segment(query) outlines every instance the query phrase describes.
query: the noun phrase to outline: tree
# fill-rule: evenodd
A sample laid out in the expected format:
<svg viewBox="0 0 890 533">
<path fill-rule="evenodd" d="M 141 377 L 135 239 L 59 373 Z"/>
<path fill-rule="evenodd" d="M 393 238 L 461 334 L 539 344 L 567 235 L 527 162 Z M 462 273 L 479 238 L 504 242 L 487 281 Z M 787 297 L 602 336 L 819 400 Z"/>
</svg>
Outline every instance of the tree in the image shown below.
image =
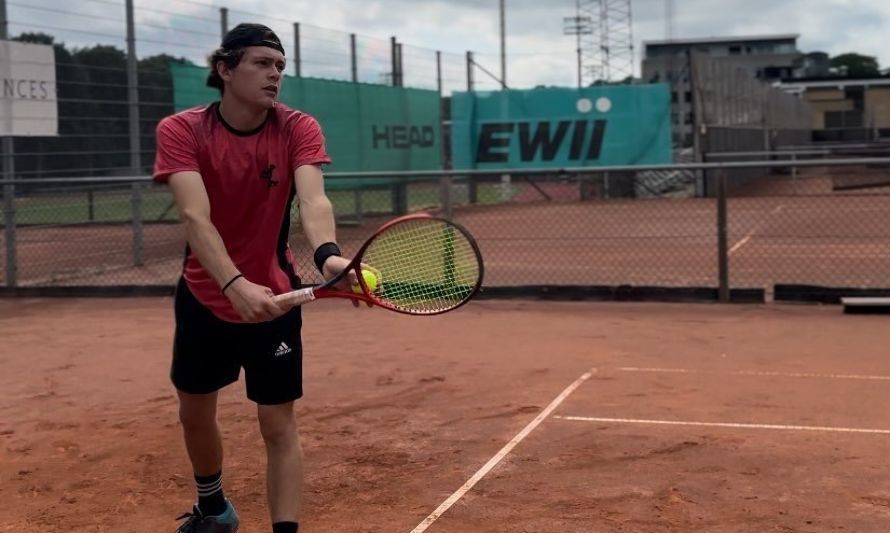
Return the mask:
<svg viewBox="0 0 890 533">
<path fill-rule="evenodd" d="M 16 158 L 16 171 L 27 176 L 41 177 L 114 174 L 115 170 L 129 167 L 129 123 L 126 52 L 114 46 L 98 45 L 70 50 L 51 35 L 40 33 L 23 33 L 13 40 L 38 44 L 53 45 L 55 53 L 59 125 L 59 137 L 16 139 L 16 152 L 24 155 Z M 138 73 L 142 150 L 148 155 L 154 148 L 154 127 L 161 118 L 174 112 L 172 80 L 169 69 L 169 63 L 188 63 L 187 59 L 161 54 L 138 60 Z M 151 159 L 143 156 L 143 167 L 149 166 Z"/>
<path fill-rule="evenodd" d="M 832 58 L 830 63 L 831 67 L 839 70 L 842 75 L 852 78 L 859 78 L 879 76 L 880 72 L 879 66 L 876 58 L 872 56 L 868 56 L 855 53 L 845 53 Z"/>
</svg>

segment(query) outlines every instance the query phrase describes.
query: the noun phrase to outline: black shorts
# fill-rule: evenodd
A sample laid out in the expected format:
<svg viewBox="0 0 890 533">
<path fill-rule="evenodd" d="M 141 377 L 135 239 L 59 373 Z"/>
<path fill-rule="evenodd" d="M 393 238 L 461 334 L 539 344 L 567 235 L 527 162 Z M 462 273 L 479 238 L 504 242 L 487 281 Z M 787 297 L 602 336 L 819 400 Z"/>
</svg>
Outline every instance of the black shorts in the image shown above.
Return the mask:
<svg viewBox="0 0 890 533">
<path fill-rule="evenodd" d="M 273 321 L 251 324 L 232 323 L 221 320 L 195 298 L 184 280 L 180 278 L 175 297 L 175 330 L 171 379 L 177 389 L 187 393 L 198 394 L 211 393 L 237 381 L 243 366 L 248 398 L 258 404 L 274 405 L 288 402 L 302 397 L 301 307 L 297 307 Z"/>
</svg>

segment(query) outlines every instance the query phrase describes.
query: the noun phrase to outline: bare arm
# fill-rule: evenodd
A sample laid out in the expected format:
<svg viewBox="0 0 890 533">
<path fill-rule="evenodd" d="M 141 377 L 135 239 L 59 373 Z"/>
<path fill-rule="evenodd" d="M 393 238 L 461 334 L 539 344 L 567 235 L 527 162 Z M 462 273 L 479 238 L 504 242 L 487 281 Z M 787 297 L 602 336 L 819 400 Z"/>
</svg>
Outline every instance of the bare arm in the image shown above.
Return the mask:
<svg viewBox="0 0 890 533">
<path fill-rule="evenodd" d="M 180 172 L 170 176 L 169 183 L 174 195 L 180 219 L 185 229 L 189 246 L 198 258 L 201 264 L 211 275 L 217 283 L 221 287 L 239 273 L 227 252 L 221 237 L 210 219 L 210 203 L 200 174 L 196 172 Z"/>
<path fill-rule="evenodd" d="M 306 165 L 298 168 L 295 172 L 295 182 L 300 211 L 301 222 L 309 242 L 313 249 L 327 242 L 336 242 L 336 234 L 333 207 L 324 190 L 323 174 L 320 168 L 314 165 Z"/>
<path fill-rule="evenodd" d="M 301 221 L 305 232 L 313 250 L 328 242 L 336 242 L 336 227 L 332 204 L 324 192 L 323 174 L 320 168 L 314 165 L 307 165 L 298 168 L 295 174 L 295 181 L 299 200 Z M 349 259 L 339 256 L 330 256 L 323 265 L 323 274 L 326 279 L 331 279 L 348 267 L 350 263 Z M 351 271 L 345 280 L 337 286 L 345 290 L 352 284 L 356 283 L 356 275 Z"/>
<path fill-rule="evenodd" d="M 190 248 L 201 264 L 210 274 L 221 288 L 240 273 L 228 254 L 223 241 L 210 217 L 211 209 L 205 186 L 199 172 L 176 172 L 170 176 L 169 181 Z M 273 294 L 271 289 L 253 283 L 241 276 L 224 291 L 235 309 L 245 321 L 254 322 L 268 320 L 280 315 L 282 310 L 271 300 Z"/>
</svg>

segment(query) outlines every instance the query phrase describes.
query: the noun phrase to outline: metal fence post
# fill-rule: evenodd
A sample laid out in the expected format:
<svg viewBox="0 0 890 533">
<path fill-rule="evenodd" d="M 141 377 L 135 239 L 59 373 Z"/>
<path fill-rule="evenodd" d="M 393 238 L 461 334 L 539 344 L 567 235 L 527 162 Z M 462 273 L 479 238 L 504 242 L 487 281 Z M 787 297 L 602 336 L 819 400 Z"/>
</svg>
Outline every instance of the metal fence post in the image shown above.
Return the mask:
<svg viewBox="0 0 890 533">
<path fill-rule="evenodd" d="M 220 7 L 220 12 L 221 36 L 221 40 L 225 38 L 225 36 L 228 31 L 228 8 L 224 7 Z"/>
<path fill-rule="evenodd" d="M 398 87 L 404 87 L 404 76 L 403 53 L 403 43 L 397 43 L 396 48 L 396 52 L 398 79 Z"/>
<path fill-rule="evenodd" d="M 442 65 L 442 55 L 441 51 L 436 51 L 436 70 L 437 88 L 440 98 L 441 98 L 443 90 Z"/>
<path fill-rule="evenodd" d="M 137 182 L 132 184 L 131 189 L 132 193 L 131 200 L 132 226 L 133 238 L 132 246 L 133 266 L 143 266 L 143 235 L 142 212 L 142 184 Z"/>
<path fill-rule="evenodd" d="M 444 175 L 440 177 L 440 203 L 443 214 L 446 219 L 451 219 L 453 216 L 453 208 L 452 189 L 453 181 L 450 175 Z"/>
<path fill-rule="evenodd" d="M 474 88 L 474 79 L 473 75 L 474 55 L 472 51 L 466 51 L 467 92 L 473 92 Z M 477 203 L 478 199 L 478 189 L 476 179 L 472 176 L 468 176 L 467 180 L 468 188 L 468 203 L 472 205 Z"/>
<path fill-rule="evenodd" d="M 356 218 L 356 223 L 361 225 L 363 220 L 363 213 L 362 192 L 361 185 L 354 190 L 353 202 L 354 206 L 354 210 Z"/>
<path fill-rule="evenodd" d="M 400 181 L 392 185 L 391 193 L 393 214 L 398 215 L 405 215 L 408 211 L 408 196 L 407 192 L 408 184 L 406 181 Z"/>
<path fill-rule="evenodd" d="M 15 187 L 13 183 L 4 184 L 4 216 L 6 251 L 6 278 L 8 287 L 15 287 L 17 283 L 16 233 L 15 218 Z M 2 178 L 9 180 L 15 179 L 15 154 L 13 137 L 8 136 L 0 139 L 0 156 L 2 168 Z M 8 20 L 5 0 L 0 0 L 0 39 L 8 39 Z"/>
<path fill-rule="evenodd" d="M 6 268 L 6 286 L 12 288 L 17 287 L 17 256 L 15 210 L 15 186 L 12 182 L 3 185 L 4 203 L 4 213 Z M 6 162 L 9 156 L 5 156 L 3 166 L 5 171 L 9 165 Z M 4 172 L 4 178 L 11 179 L 11 173 Z"/>
<path fill-rule="evenodd" d="M 295 76 L 299 78 L 301 75 L 301 46 L 300 27 L 300 23 L 293 23 L 294 41 L 294 56 Z"/>
<path fill-rule="evenodd" d="M 132 170 L 137 176 L 141 171 L 141 136 L 138 84 L 138 66 L 137 62 L 134 17 L 134 9 L 133 0 L 126 0 L 127 46 L 127 80 L 128 90 L 130 165 Z"/>
<path fill-rule="evenodd" d="M 444 218 L 451 219 L 453 216 L 453 199 L 452 195 L 453 183 L 453 178 L 449 175 L 444 175 L 440 177 L 440 188 L 439 192 L 440 198 L 440 204 Z M 445 135 L 446 125 L 444 119 L 441 119 L 439 125 L 440 153 L 441 163 L 443 170 L 449 170 L 450 166 L 447 155 L 445 143 Z M 442 55 L 441 51 L 436 51 L 436 68 L 437 88 L 440 99 L 440 114 L 442 110 L 443 83 L 442 70 Z"/>
<path fill-rule="evenodd" d="M 354 83 L 358 81 L 357 51 L 357 38 L 355 33 L 350 33 L 350 44 L 351 66 L 351 74 L 352 82 Z"/>
<path fill-rule="evenodd" d="M 729 271 L 728 235 L 727 212 L 727 177 L 725 169 L 721 169 L 716 172 L 717 180 L 717 228 L 718 256 L 718 281 L 719 285 L 718 289 L 719 301 L 727 304 L 730 300 Z"/>
<path fill-rule="evenodd" d="M 0 0 L 0 39 L 4 39 L 4 40 L 8 38 L 8 27 L 9 23 L 7 13 L 6 4 L 6 0 Z"/>
<path fill-rule="evenodd" d="M 391 68 L 391 84 L 394 88 L 398 86 L 398 45 L 397 40 L 395 36 L 390 38 Z"/>
</svg>

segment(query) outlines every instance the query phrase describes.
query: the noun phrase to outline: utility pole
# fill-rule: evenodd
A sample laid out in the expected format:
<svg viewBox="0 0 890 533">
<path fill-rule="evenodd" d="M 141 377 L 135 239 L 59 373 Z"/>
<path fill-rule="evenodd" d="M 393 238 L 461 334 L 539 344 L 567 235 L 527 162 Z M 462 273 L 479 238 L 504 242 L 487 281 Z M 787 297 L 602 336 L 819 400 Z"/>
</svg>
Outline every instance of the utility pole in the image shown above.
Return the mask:
<svg viewBox="0 0 890 533">
<path fill-rule="evenodd" d="M 674 0 L 665 0 L 665 24 L 666 22 L 665 31 L 665 39 L 668 41 L 672 41 L 674 37 L 674 21 L 675 15 L 674 4 Z"/>
<path fill-rule="evenodd" d="M 500 49 L 501 57 L 501 84 L 503 89 L 507 89 L 506 44 L 506 13 L 505 0 L 499 0 L 500 12 L 500 43 L 501 51 Z"/>
<path fill-rule="evenodd" d="M 580 4 L 581 0 L 576 0 L 576 15 L 573 17 L 564 17 L 564 35 L 573 35 L 576 37 L 577 71 L 577 82 L 580 89 L 583 85 L 582 47 L 582 35 L 587 35 L 592 34 L 593 30 L 592 21 L 591 17 L 581 15 L 581 8 Z"/>
</svg>

